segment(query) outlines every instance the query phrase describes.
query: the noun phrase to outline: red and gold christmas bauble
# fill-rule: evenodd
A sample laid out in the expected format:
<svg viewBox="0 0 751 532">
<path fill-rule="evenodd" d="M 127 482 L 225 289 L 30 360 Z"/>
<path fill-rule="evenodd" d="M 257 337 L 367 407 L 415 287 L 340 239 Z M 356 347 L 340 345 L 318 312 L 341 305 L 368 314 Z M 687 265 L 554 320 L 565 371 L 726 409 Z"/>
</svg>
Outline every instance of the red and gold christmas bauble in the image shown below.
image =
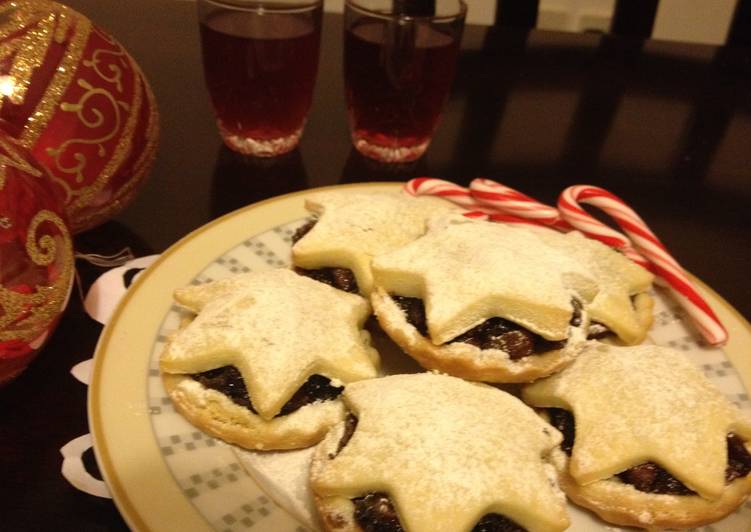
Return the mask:
<svg viewBox="0 0 751 532">
<path fill-rule="evenodd" d="M 0 0 L 0 125 L 33 154 L 65 192 L 65 208 L 73 233 L 79 232 L 105 221 L 123 208 L 133 197 L 153 162 L 158 139 L 158 117 L 154 97 L 138 65 L 120 44 L 85 17 L 68 7 L 48 0 Z"/>
<path fill-rule="evenodd" d="M 69 297 L 74 277 L 74 257 L 70 232 L 67 226 L 61 194 L 42 166 L 9 136 L 0 133 L 0 385 L 18 375 L 35 356 L 56 325 Z"/>
</svg>

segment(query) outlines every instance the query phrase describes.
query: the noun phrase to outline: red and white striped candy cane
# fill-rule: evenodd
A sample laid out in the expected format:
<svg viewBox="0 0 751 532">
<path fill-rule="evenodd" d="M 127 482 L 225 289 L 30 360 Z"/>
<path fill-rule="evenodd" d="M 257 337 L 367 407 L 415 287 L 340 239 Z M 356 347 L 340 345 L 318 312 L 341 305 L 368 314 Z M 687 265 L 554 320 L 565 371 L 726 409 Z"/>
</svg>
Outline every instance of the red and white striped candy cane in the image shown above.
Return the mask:
<svg viewBox="0 0 751 532">
<path fill-rule="evenodd" d="M 405 184 L 404 189 L 409 193 L 416 196 L 421 195 L 431 195 L 441 197 L 466 209 L 462 214 L 468 218 L 490 220 L 496 222 L 524 225 L 548 226 L 550 221 L 535 215 L 531 209 L 526 210 L 523 215 L 505 211 L 498 205 L 484 199 L 481 200 L 475 197 L 474 191 L 451 182 L 434 178 L 422 177 L 412 179 Z M 558 218 L 556 209 L 542 204 L 536 203 L 546 209 L 552 209 Z M 495 183 L 488 180 L 481 180 L 489 183 Z M 532 202 L 536 202 L 532 198 L 528 198 Z M 565 227 L 570 230 L 570 225 Z M 546 211 L 548 218 L 550 213 Z M 502 185 L 496 183 L 497 187 Z"/>
<path fill-rule="evenodd" d="M 426 195 L 438 196 L 466 209 L 462 214 L 468 218 L 479 219 L 488 219 L 490 210 L 478 203 L 472 196 L 469 189 L 448 181 L 442 180 L 435 178 L 421 177 L 409 180 L 404 186 L 404 190 L 410 194 L 415 196 Z"/>
<path fill-rule="evenodd" d="M 542 203 L 527 195 L 500 183 L 484 178 L 477 178 L 472 181 L 469 188 L 472 196 L 479 204 L 494 208 L 498 212 L 511 215 L 563 231 L 570 231 L 573 227 L 562 219 L 557 208 Z"/>
<path fill-rule="evenodd" d="M 469 185 L 474 199 L 489 206 L 493 206 L 501 212 L 508 213 L 566 232 L 577 229 L 562 217 L 560 211 L 556 208 L 542 203 L 512 188 L 488 179 L 476 179 Z M 598 238 L 603 242 L 622 251 L 628 258 L 646 268 L 651 269 L 650 263 L 632 246 L 630 241 L 622 234 L 599 224 L 600 231 L 607 231 L 607 238 Z M 588 216 L 583 210 L 584 215 Z"/>
<path fill-rule="evenodd" d="M 620 249 L 627 255 L 632 252 L 641 259 L 636 261 L 649 269 L 658 276 L 658 281 L 668 288 L 677 301 L 687 312 L 707 342 L 712 345 L 721 345 L 727 341 L 727 331 L 707 303 L 699 294 L 683 269 L 639 215 L 620 198 L 602 188 L 586 185 L 577 185 L 566 188 L 559 197 L 558 206 L 563 219 L 588 236 Z M 626 234 L 628 238 L 595 219 L 581 207 L 580 202 L 597 207 L 609 215 Z M 644 259 L 648 260 L 648 264 L 641 264 Z"/>
<path fill-rule="evenodd" d="M 473 198 L 469 189 L 448 181 L 434 178 L 424 177 L 420 177 L 409 180 L 404 187 L 405 191 L 414 196 L 427 195 L 441 197 L 470 211 L 488 212 L 488 208 L 485 208 Z"/>
<path fill-rule="evenodd" d="M 648 270 L 653 271 L 650 261 L 635 249 L 628 231 L 627 236 L 605 225 L 593 217 L 578 205 L 577 201 L 594 205 L 605 211 L 619 223 L 623 220 L 627 209 L 634 220 L 646 227 L 642 219 L 621 200 L 603 189 L 584 185 L 578 185 L 566 188 L 559 197 L 558 204 L 559 212 L 565 221 L 589 237 L 600 241 L 611 247 L 619 250 L 630 259 Z M 607 194 L 611 202 L 606 206 L 602 199 Z M 597 196 L 593 193 L 597 189 Z"/>
<path fill-rule="evenodd" d="M 522 217 L 500 211 L 494 206 L 483 203 L 474 198 L 472 191 L 465 187 L 446 181 L 434 178 L 422 177 L 412 179 L 405 184 L 404 189 L 409 193 L 416 196 L 421 195 L 431 195 L 441 197 L 467 209 L 462 214 L 468 218 L 489 220 L 497 222 L 526 225 L 545 225 L 531 217 Z"/>
</svg>

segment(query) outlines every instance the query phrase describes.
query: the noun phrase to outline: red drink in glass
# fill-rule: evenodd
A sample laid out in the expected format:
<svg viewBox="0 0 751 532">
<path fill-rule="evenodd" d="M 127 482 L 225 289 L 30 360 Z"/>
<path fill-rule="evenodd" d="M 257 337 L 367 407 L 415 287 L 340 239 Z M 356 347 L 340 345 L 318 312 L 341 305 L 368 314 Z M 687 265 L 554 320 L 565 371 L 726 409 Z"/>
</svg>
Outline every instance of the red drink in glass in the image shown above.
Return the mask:
<svg viewBox="0 0 751 532">
<path fill-rule="evenodd" d="M 366 15 L 348 5 L 345 25 L 344 68 L 347 103 L 353 141 L 356 148 L 365 155 L 385 162 L 403 162 L 419 158 L 427 148 L 450 90 L 459 50 L 463 18 L 457 21 L 446 21 L 444 25 L 427 17 L 411 18 L 405 23 L 395 15 Z"/>
<path fill-rule="evenodd" d="M 311 13 L 275 13 L 270 10 L 217 10 L 202 18 L 200 28 L 205 78 L 222 136 L 230 148 L 245 153 L 262 156 L 278 155 L 294 148 L 299 140 L 311 103 L 318 64 L 321 22 L 320 3 Z"/>
</svg>

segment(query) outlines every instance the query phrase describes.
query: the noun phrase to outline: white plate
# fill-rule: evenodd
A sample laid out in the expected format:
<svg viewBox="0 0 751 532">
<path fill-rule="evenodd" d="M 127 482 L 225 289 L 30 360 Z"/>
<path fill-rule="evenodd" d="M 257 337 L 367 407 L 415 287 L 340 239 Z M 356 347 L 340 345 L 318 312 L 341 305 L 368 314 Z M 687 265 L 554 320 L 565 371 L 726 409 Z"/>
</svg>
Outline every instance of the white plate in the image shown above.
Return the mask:
<svg viewBox="0 0 751 532">
<path fill-rule="evenodd" d="M 89 400 L 89 422 L 94 437 L 97 460 L 119 509 L 131 528 L 138 530 L 170 531 L 205 530 L 236 531 L 240 530 L 303 531 L 316 525 L 307 494 L 306 451 L 260 455 L 229 446 L 202 433 L 175 412 L 162 386 L 157 363 L 167 335 L 177 327 L 180 311 L 172 304 L 173 289 L 192 283 L 199 283 L 246 271 L 289 265 L 290 236 L 308 215 L 303 206 L 305 191 L 264 201 L 227 215 L 191 233 L 166 251 L 130 288 L 102 335 L 97 350 Z M 751 358 L 746 351 L 751 342 L 751 325 L 715 292 L 698 282 L 700 290 L 729 329 L 730 341 L 724 350 L 700 346 L 681 311 L 662 294 L 656 293 L 655 323 L 649 337 L 654 343 L 671 346 L 686 353 L 722 391 L 751 417 L 751 401 L 746 391 L 751 381 Z M 700 530 L 707 532 L 751 530 L 751 502 L 722 521 Z M 572 531 L 620 530 L 571 505 Z M 409 358 L 386 348 L 386 371 L 407 371 L 416 368 Z M 357 184 L 331 188 L 379 190 L 394 189 L 396 184 Z"/>
</svg>

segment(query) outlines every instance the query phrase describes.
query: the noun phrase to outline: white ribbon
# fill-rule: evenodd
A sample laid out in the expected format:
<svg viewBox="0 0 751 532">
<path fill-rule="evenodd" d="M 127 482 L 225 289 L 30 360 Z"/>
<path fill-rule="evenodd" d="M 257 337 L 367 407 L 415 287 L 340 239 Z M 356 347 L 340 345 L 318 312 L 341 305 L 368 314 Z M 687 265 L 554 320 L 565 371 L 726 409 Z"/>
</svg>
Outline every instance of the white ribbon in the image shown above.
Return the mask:
<svg viewBox="0 0 751 532">
<path fill-rule="evenodd" d="M 91 287 L 84 300 L 84 307 L 87 313 L 94 319 L 104 325 L 108 322 L 119 302 L 125 294 L 127 288 L 124 281 L 123 276 L 130 269 L 144 269 L 148 267 L 157 259 L 159 255 L 150 255 L 129 261 L 122 265 L 107 271 L 98 278 Z M 134 279 L 143 272 L 139 273 Z"/>
<path fill-rule="evenodd" d="M 84 308 L 91 317 L 102 324 L 106 324 L 127 290 L 123 276 L 128 269 L 146 269 L 157 259 L 159 255 L 152 255 L 131 260 L 130 249 L 126 253 L 121 253 L 115 256 L 105 257 L 90 255 L 78 255 L 77 257 L 98 265 L 114 265 L 118 266 L 102 274 L 95 282 L 84 299 Z M 96 478 L 86 469 L 82 457 L 85 452 L 93 447 L 92 434 L 85 434 L 70 441 L 60 449 L 63 459 L 61 470 L 63 477 L 74 487 L 88 494 L 104 498 L 112 498 L 105 482 Z M 77 380 L 86 385 L 90 385 L 94 359 L 88 359 L 77 364 L 69 371 Z"/>
<path fill-rule="evenodd" d="M 83 462 L 82 457 L 85 451 L 93 447 L 93 442 L 90 434 L 85 434 L 69 442 L 60 449 L 63 459 L 61 471 L 62 475 L 76 488 L 88 494 L 104 498 L 112 498 L 105 482 L 94 477 L 87 471 Z"/>
</svg>

